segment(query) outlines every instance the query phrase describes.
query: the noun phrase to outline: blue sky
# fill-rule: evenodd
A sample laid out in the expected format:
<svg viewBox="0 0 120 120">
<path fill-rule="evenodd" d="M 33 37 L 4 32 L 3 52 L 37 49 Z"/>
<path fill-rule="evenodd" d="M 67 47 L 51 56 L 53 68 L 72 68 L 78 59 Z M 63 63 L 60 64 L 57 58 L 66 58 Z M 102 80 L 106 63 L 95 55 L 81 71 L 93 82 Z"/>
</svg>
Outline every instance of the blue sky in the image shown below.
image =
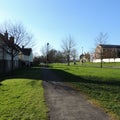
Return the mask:
<svg viewBox="0 0 120 120">
<path fill-rule="evenodd" d="M 83 51 L 88 52 L 90 52 L 95 46 L 95 39 L 99 34 L 100 32 L 107 33 L 108 33 L 108 38 L 107 43 L 110 44 L 120 44 L 120 0 L 1 0 L 0 3 L 0 23 L 1 23 L 7 20 L 19 21 L 23 23 L 29 31 L 30 31 L 34 34 L 36 46 L 34 50 L 34 53 L 40 53 L 41 47 L 45 45 L 46 45 L 47 41 L 54 49 L 61 50 L 61 48 L 62 40 L 71 34 L 71 35 L 76 43 L 76 47 L 78 51 L 79 54 L 81 54 L 81 49 L 83 46 Z"/>
</svg>

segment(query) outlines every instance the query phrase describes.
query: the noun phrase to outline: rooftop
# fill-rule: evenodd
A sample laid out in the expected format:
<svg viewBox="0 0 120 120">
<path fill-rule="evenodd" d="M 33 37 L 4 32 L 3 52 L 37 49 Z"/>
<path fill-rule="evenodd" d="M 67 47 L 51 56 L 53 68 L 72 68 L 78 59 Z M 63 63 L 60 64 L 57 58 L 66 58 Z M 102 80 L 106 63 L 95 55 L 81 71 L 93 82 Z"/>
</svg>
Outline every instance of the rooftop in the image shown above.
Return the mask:
<svg viewBox="0 0 120 120">
<path fill-rule="evenodd" d="M 120 45 L 116 45 L 104 44 L 98 44 L 104 48 L 120 48 Z"/>
<path fill-rule="evenodd" d="M 30 48 L 22 48 L 21 50 L 23 54 L 29 56 L 32 51 L 32 49 Z"/>
</svg>

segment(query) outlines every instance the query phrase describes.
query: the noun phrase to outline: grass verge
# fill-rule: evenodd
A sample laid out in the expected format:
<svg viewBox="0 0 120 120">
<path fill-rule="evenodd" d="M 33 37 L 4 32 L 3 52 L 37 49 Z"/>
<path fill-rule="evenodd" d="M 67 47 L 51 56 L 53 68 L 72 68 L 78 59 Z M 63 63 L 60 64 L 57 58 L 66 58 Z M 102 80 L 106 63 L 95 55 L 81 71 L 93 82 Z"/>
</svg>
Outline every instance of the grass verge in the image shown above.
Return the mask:
<svg viewBox="0 0 120 120">
<path fill-rule="evenodd" d="M 32 69 L 27 69 L 15 71 L 13 75 L 8 78 L 3 77 L 5 78 L 4 79 L 1 83 L 0 88 L 0 120 L 47 120 L 47 109 L 44 98 L 44 92 L 42 86 L 42 82 L 40 79 L 40 72 L 39 68 L 30 68 Z"/>
<path fill-rule="evenodd" d="M 116 120 L 120 120 L 120 83 L 120 69 L 108 68 L 101 68 L 103 69 L 96 67 L 89 67 L 77 65 L 74 65 L 68 66 L 64 64 L 53 64 L 51 67 L 56 73 L 63 77 L 64 81 L 69 83 L 73 85 L 76 89 L 78 89 L 89 97 L 92 101 L 92 102 L 97 103 L 97 105 L 101 106 Z"/>
</svg>

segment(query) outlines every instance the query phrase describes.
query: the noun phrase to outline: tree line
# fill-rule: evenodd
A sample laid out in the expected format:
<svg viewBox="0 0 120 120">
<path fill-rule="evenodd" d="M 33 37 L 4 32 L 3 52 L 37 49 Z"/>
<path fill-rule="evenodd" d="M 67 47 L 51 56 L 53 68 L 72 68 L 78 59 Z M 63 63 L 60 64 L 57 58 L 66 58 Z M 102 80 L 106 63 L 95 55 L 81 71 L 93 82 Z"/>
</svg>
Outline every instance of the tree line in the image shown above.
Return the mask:
<svg viewBox="0 0 120 120">
<path fill-rule="evenodd" d="M 84 59 L 80 57 L 82 56 L 80 55 L 78 55 L 75 42 L 72 36 L 70 34 L 69 36 L 62 40 L 62 42 L 61 46 L 62 50 L 61 51 L 54 49 L 51 48 L 49 43 L 45 43 L 47 44 L 42 48 L 41 53 L 42 51 L 42 55 L 40 56 L 38 56 L 34 57 L 34 64 L 37 64 L 35 65 L 42 63 L 46 64 L 49 63 L 67 63 L 68 67 L 70 64 L 70 62 L 73 62 L 74 64 L 81 59 Z M 90 61 L 90 54 L 88 53 L 84 53 L 84 58 L 88 61 Z"/>
<path fill-rule="evenodd" d="M 76 45 L 74 40 L 72 36 L 70 35 L 69 34 L 62 42 L 62 46 L 61 44 L 62 51 L 59 51 L 55 49 L 51 49 L 49 44 L 45 45 L 45 47 L 40 51 L 42 51 L 42 55 L 40 56 L 34 57 L 34 63 L 47 63 L 62 62 L 60 63 L 66 62 L 69 66 L 71 61 L 75 62 L 73 63 L 75 64 L 79 57 L 77 56 L 79 56 L 76 49 Z M 0 33 L 4 34 L 5 33 L 7 34 L 8 32 L 8 37 L 10 38 L 14 37 L 14 44 L 21 47 L 23 46 L 25 47 L 27 46 L 32 47 L 36 44 L 35 43 L 33 40 L 33 35 L 29 32 L 26 29 L 22 23 L 7 21 L 0 25 Z M 96 38 L 97 43 L 96 47 L 99 44 L 104 44 L 108 38 L 108 36 L 106 32 L 105 34 L 101 32 Z M 13 62 L 14 58 L 18 53 L 19 52 L 15 53 L 14 54 L 13 49 L 9 49 L 8 51 L 6 48 L 6 50 L 10 55 Z M 90 53 L 84 53 L 84 58 L 90 61 Z M 103 57 L 102 50 L 99 54 L 101 55 L 101 68 L 102 66 L 102 61 Z M 12 47 L 14 47 L 14 45 L 9 46 Z M 80 58 L 81 60 L 81 56 L 80 54 Z"/>
</svg>

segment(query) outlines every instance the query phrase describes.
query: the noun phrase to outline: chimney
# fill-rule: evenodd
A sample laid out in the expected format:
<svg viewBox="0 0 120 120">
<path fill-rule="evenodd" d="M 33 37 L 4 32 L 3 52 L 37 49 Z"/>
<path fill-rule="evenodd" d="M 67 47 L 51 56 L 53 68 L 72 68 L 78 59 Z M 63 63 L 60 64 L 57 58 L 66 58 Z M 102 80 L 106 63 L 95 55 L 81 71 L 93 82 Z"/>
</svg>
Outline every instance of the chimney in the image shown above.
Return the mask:
<svg viewBox="0 0 120 120">
<path fill-rule="evenodd" d="M 22 46 L 22 49 L 24 49 L 24 46 Z"/>
<path fill-rule="evenodd" d="M 14 43 L 14 37 L 11 36 L 10 39 L 10 44 L 13 45 Z"/>
<path fill-rule="evenodd" d="M 5 40 L 8 40 L 8 33 L 6 29 L 6 32 L 4 34 Z"/>
</svg>

